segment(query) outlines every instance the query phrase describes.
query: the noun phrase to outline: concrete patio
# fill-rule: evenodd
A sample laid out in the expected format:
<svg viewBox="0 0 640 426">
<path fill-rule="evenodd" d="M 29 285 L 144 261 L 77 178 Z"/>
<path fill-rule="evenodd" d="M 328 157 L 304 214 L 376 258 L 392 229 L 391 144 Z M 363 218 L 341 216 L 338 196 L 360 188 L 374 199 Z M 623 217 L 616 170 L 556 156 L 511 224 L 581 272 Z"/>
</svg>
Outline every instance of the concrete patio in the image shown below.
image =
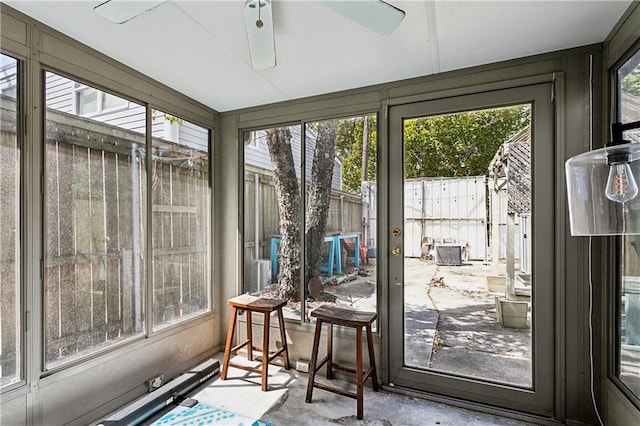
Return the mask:
<svg viewBox="0 0 640 426">
<path fill-rule="evenodd" d="M 404 426 L 443 425 L 525 425 L 532 424 L 521 421 L 478 412 L 391 392 L 387 389 L 374 393 L 369 381 L 365 387 L 364 408 L 364 420 L 357 420 L 355 400 L 317 389 L 314 390 L 312 403 L 305 403 L 308 374 L 292 370 L 287 371 L 271 364 L 269 370 L 269 391 L 261 393 L 260 386 L 261 375 L 231 368 L 227 380 L 223 381 L 217 376 L 192 396 L 200 402 L 217 407 L 251 418 L 279 426 L 331 425 Z M 349 390 L 352 386 L 352 382 L 338 378 L 331 383 Z M 215 357 L 222 361 L 222 352 Z"/>
</svg>

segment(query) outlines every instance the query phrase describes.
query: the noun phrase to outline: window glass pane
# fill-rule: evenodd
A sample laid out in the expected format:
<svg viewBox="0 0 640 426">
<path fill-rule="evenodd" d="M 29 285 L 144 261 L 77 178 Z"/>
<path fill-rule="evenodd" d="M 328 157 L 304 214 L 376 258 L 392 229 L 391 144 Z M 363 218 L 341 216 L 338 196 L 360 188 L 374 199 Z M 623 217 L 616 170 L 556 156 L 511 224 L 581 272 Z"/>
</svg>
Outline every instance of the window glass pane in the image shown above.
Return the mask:
<svg viewBox="0 0 640 426">
<path fill-rule="evenodd" d="M 305 208 L 306 221 L 305 226 L 305 262 L 307 314 L 318 305 L 330 303 L 362 311 L 375 312 L 377 303 L 376 250 L 376 139 L 376 115 L 369 115 L 309 123 L 306 126 L 306 182 L 307 194 Z"/>
<path fill-rule="evenodd" d="M 304 126 L 304 139 L 299 126 L 252 131 L 244 133 L 244 292 L 290 300 L 284 312 L 286 317 L 298 320 L 309 317 L 309 311 L 322 304 L 332 303 L 360 310 L 375 312 L 377 299 L 376 252 L 376 116 L 372 115 L 309 123 Z M 301 179 L 304 175 L 306 201 L 302 201 Z M 303 278 L 300 253 L 303 246 L 305 254 Z M 301 300 L 303 290 L 306 310 L 303 316 Z"/>
<path fill-rule="evenodd" d="M 130 103 L 129 121 L 106 115 L 94 120 L 73 114 L 74 81 L 52 73 L 46 73 L 45 100 L 46 104 L 44 229 L 45 233 L 44 313 L 45 327 L 46 369 L 104 348 L 144 332 L 145 266 L 146 175 L 145 168 L 145 136 L 139 132 L 145 128 L 144 106 Z"/>
<path fill-rule="evenodd" d="M 301 154 L 302 142 L 300 125 L 246 132 L 243 138 L 244 142 L 244 291 L 250 293 L 272 298 L 284 298 L 290 301 L 285 310 L 285 316 L 299 320 L 301 316 L 300 291 L 300 273 L 301 267 L 300 250 L 301 244 L 300 233 L 302 224 L 299 180 L 301 176 Z"/>
<path fill-rule="evenodd" d="M 631 235 L 622 237 L 622 262 L 621 266 L 622 278 L 619 291 L 620 297 L 618 305 L 618 323 L 620 327 L 618 331 L 618 343 L 616 349 L 616 375 L 639 400 L 640 398 L 640 236 Z M 624 123 L 640 120 L 640 51 L 634 54 L 618 71 L 618 120 Z M 637 131 L 626 133 L 625 138 L 638 143 L 640 139 Z"/>
<path fill-rule="evenodd" d="M 18 61 L 5 55 L 0 55 L 0 110 L 1 122 L 0 145 L 0 309 L 0 388 L 21 379 L 21 352 L 22 336 L 20 320 L 20 154 L 18 139 L 17 89 L 18 85 Z"/>
<path fill-rule="evenodd" d="M 511 106 L 405 119 L 403 129 L 404 153 L 403 211 L 405 228 L 401 232 L 404 239 L 404 364 L 413 368 L 529 388 L 533 388 L 533 338 L 535 334 L 535 299 L 531 297 L 535 289 L 548 284 L 535 279 L 532 237 L 535 220 L 532 208 L 532 148 L 535 143 L 531 129 L 531 104 Z M 497 362 L 487 362 L 487 353 L 496 358 Z"/>
<path fill-rule="evenodd" d="M 152 220 L 153 254 L 153 327 L 171 324 L 209 310 L 211 305 L 210 296 L 211 285 L 210 274 L 210 197 L 209 170 L 209 131 L 185 120 L 154 110 L 153 117 L 152 174 L 151 178 L 153 210 Z"/>
</svg>

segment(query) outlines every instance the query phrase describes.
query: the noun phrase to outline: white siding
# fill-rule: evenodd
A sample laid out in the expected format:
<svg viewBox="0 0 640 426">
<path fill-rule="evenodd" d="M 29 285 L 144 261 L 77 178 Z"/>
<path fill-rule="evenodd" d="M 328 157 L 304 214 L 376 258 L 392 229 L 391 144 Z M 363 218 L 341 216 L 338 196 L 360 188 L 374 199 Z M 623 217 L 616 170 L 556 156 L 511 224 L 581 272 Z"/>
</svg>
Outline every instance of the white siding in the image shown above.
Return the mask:
<svg viewBox="0 0 640 426">
<path fill-rule="evenodd" d="M 176 127 L 174 136 L 162 113 L 156 115 L 152 122 L 152 136 L 165 139 L 202 151 L 208 151 L 208 130 L 187 121 L 174 125 Z M 86 118 L 140 133 L 146 133 L 145 123 L 146 111 L 145 106 L 137 104 L 128 100 L 123 108 L 116 108 L 93 114 L 87 114 Z M 76 114 L 74 107 L 74 81 L 52 73 L 46 73 L 46 97 L 47 107 L 53 109 L 67 113 Z"/>
<path fill-rule="evenodd" d="M 16 87 L 17 83 L 17 61 L 13 62 L 0 67 L 0 95 L 5 90 Z"/>
<path fill-rule="evenodd" d="M 202 151 L 208 151 L 208 130 L 194 124 L 190 122 L 184 121 L 184 123 L 179 126 L 179 141 L 181 145 Z"/>
<path fill-rule="evenodd" d="M 141 133 L 145 133 L 145 107 L 132 102 L 128 102 L 129 108 L 88 116 L 88 118 L 125 129 Z"/>
<path fill-rule="evenodd" d="M 201 151 L 207 151 L 209 138 L 208 130 L 192 123 L 184 120 L 172 123 L 164 118 L 164 113 L 154 110 L 152 125 L 152 136 L 177 143 L 184 146 Z"/>
<path fill-rule="evenodd" d="M 68 113 L 74 113 L 73 108 L 73 81 L 61 76 L 47 72 L 46 75 L 46 106 L 49 108 Z"/>
<path fill-rule="evenodd" d="M 334 157 L 334 167 L 331 187 L 334 189 L 342 189 L 342 163 L 338 157 Z"/>
<path fill-rule="evenodd" d="M 251 145 L 246 145 L 244 150 L 245 156 L 245 164 L 265 170 L 272 171 L 272 166 L 266 142 L 266 130 L 254 131 L 255 146 Z M 307 127 L 306 131 L 305 168 L 306 170 L 305 177 L 307 181 L 311 180 L 313 159 L 317 135 L 313 130 Z M 292 151 L 297 178 L 300 179 L 301 161 L 301 147 L 300 126 L 290 126 L 290 130 L 292 137 Z M 337 157 L 334 161 L 334 167 L 332 181 L 332 189 L 342 189 L 342 166 Z"/>
</svg>

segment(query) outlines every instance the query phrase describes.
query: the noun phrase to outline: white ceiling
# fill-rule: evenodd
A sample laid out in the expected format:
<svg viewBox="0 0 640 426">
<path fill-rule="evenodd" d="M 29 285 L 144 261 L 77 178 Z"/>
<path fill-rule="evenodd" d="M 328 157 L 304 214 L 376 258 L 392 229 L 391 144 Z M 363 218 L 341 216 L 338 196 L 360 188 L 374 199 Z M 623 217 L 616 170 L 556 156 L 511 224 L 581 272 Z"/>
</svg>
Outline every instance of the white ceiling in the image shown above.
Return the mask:
<svg viewBox="0 0 640 426">
<path fill-rule="evenodd" d="M 406 12 L 405 19 L 391 36 L 379 35 L 309 0 L 272 0 L 277 63 L 275 68 L 257 71 L 251 68 L 243 11 L 243 0 L 191 1 L 172 0 L 124 24 L 114 24 L 94 12 L 93 8 L 105 0 L 65 1 L 38 1 L 12 0 L 5 3 L 220 112 L 425 75 L 599 42 L 604 40 L 631 2 L 625 1 L 387 1 Z"/>
</svg>

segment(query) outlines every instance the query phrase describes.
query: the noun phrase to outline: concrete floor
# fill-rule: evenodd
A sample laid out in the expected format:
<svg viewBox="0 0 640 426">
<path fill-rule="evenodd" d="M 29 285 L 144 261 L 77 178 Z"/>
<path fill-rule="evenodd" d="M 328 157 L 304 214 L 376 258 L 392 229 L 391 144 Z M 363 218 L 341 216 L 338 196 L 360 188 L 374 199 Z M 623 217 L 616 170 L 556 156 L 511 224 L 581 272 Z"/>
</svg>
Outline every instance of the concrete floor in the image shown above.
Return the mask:
<svg viewBox="0 0 640 426">
<path fill-rule="evenodd" d="M 200 402 L 278 426 L 330 425 L 407 426 L 422 425 L 525 425 L 529 423 L 468 410 L 386 391 L 373 392 L 370 380 L 366 383 L 364 402 L 364 420 L 356 420 L 356 400 L 314 388 L 311 404 L 305 402 L 308 375 L 294 370 L 287 371 L 270 364 L 268 384 L 270 389 L 266 392 L 260 392 L 260 375 L 231 367 L 226 381 L 222 381 L 220 375 L 192 396 Z M 351 380 L 333 379 L 332 385 L 352 389 Z M 236 357 L 233 361 L 240 362 L 244 358 Z M 222 353 L 215 357 L 222 362 Z"/>
</svg>

